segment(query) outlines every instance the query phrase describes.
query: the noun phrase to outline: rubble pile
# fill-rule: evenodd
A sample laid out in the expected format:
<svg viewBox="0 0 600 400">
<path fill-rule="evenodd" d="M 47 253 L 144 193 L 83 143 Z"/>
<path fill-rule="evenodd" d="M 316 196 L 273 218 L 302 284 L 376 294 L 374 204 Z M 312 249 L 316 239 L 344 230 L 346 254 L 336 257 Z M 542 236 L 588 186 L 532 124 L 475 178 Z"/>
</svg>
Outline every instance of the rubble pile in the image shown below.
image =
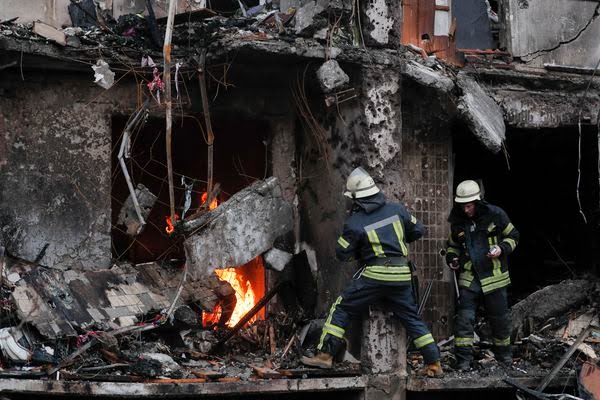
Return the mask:
<svg viewBox="0 0 600 400">
<path fill-rule="evenodd" d="M 208 8 L 184 10 L 175 16 L 172 38 L 172 56 L 177 59 L 188 59 L 192 52 L 215 45 L 215 51 L 220 47 L 219 42 L 262 41 L 270 40 L 293 44 L 298 40 L 310 39 L 334 47 L 356 47 L 359 43 L 360 36 L 356 27 L 357 21 L 351 5 L 341 2 L 316 1 L 306 3 L 298 9 L 292 7 L 280 10 L 273 3 L 247 8 L 240 2 L 240 8 L 229 12 L 218 12 Z M 79 59 L 89 57 L 85 49 L 93 49 L 112 63 L 125 64 L 138 63 L 142 56 L 149 56 L 157 62 L 162 58 L 163 39 L 167 17 L 157 18 L 149 8 L 143 14 L 127 14 L 119 16 L 116 20 L 108 13 L 97 8 L 96 12 L 82 14 L 85 18 L 71 14 L 72 26 L 61 29 L 40 22 L 21 24 L 17 18 L 0 22 L 0 35 L 30 42 L 53 43 L 59 45 L 66 54 L 72 54 Z"/>
<path fill-rule="evenodd" d="M 516 376 L 545 376 L 561 359 L 580 335 L 584 334 L 583 342 L 577 346 L 576 355 L 568 360 L 559 372 L 568 375 L 580 367 L 583 361 L 596 363 L 600 354 L 600 331 L 599 314 L 600 284 L 594 280 L 569 280 L 545 287 L 533 293 L 511 307 L 511 314 L 513 330 L 511 338 L 513 345 L 513 364 L 508 367 L 500 364 L 494 359 L 491 329 L 488 322 L 483 318 L 478 321 L 474 341 L 475 366 L 471 371 L 457 372 L 452 369 L 454 362 L 454 345 L 453 336 L 439 342 L 447 375 L 453 377 Z M 415 352 L 408 362 L 414 370 L 423 362 Z"/>
<path fill-rule="evenodd" d="M 312 317 L 316 288 L 305 251 L 294 255 L 286 251 L 285 238 L 292 228 L 291 207 L 283 198 L 277 180 L 271 177 L 264 181 L 257 181 L 212 210 L 206 210 L 178 223 L 173 230 L 186 237 L 189 244 L 187 260 L 166 260 L 133 265 L 127 262 L 117 262 L 108 270 L 53 269 L 0 252 L 1 300 L 4 318 L 0 322 L 0 349 L 4 369 L 0 375 L 15 377 L 50 377 L 57 373 L 65 380 L 94 380 L 114 382 L 193 382 L 267 379 L 315 375 L 322 376 L 323 371 L 299 368 L 298 360 L 305 337 L 299 328 Z M 272 269 L 276 281 L 267 288 L 257 284 L 252 298 L 245 298 L 254 275 L 265 283 L 265 266 Z M 258 318 L 260 311 L 276 294 L 283 305 Z M 343 367 L 333 374 L 352 375 L 359 372 L 356 367 Z M 237 243 L 222 243 L 222 237 L 236 237 Z M 236 278 L 227 280 L 222 271 L 228 271 Z M 237 314 L 239 303 L 248 308 Z M 238 288 L 239 278 L 246 284 Z"/>
<path fill-rule="evenodd" d="M 0 347 L 3 369 L 0 376 L 47 377 L 58 371 L 63 379 L 120 382 L 166 382 L 170 380 L 185 382 L 251 380 L 306 376 L 322 376 L 324 371 L 301 368 L 298 361 L 301 350 L 299 335 L 303 314 L 280 312 L 241 327 L 228 327 L 223 324 L 203 324 L 201 297 L 206 296 L 209 286 L 202 282 L 190 282 L 186 284 L 179 301 L 171 302 L 182 274 L 180 267 L 161 266 L 153 263 L 139 266 L 119 265 L 108 271 L 85 272 L 67 271 L 56 272 L 43 267 L 7 256 L 3 258 L 2 304 L 4 313 L 0 335 Z M 333 373 L 340 375 L 354 375 L 360 373 L 356 367 L 346 366 Z M 87 295 L 81 292 L 85 280 Z M 40 276 L 45 276 L 46 281 L 40 281 Z"/>
</svg>

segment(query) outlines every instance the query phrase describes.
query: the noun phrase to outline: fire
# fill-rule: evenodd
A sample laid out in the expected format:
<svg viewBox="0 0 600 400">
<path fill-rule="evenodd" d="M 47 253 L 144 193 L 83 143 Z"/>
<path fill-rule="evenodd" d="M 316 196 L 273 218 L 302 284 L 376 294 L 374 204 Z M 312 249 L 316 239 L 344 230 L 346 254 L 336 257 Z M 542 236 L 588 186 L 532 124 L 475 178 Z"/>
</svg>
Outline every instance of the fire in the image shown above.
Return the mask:
<svg viewBox="0 0 600 400">
<path fill-rule="evenodd" d="M 209 205 L 209 210 L 213 210 L 213 209 L 217 208 L 218 204 L 217 198 L 214 198 Z M 208 197 L 208 193 L 206 192 L 204 192 L 201 196 L 201 203 L 199 204 L 204 205 L 202 204 L 206 203 Z"/>
<path fill-rule="evenodd" d="M 221 316 L 221 305 L 217 304 L 214 308 L 213 312 L 211 313 L 206 312 L 202 312 L 202 326 L 207 327 L 215 325 L 218 323 Z"/>
<path fill-rule="evenodd" d="M 260 256 L 240 267 L 234 268 L 215 269 L 215 272 L 220 279 L 229 283 L 235 291 L 236 301 L 236 305 L 230 318 L 226 325 L 230 327 L 234 326 L 251 310 L 264 294 L 265 290 L 265 283 L 264 279 L 265 273 L 262 258 Z M 212 313 L 203 312 L 202 319 L 204 326 L 209 326 L 218 322 L 221 314 L 221 307 L 218 305 Z M 259 319 L 264 319 L 264 309 L 256 314 L 248 323 L 251 323 Z"/>
<path fill-rule="evenodd" d="M 165 220 L 167 225 L 165 228 L 166 233 L 169 234 L 173 233 L 174 229 L 174 226 L 171 220 L 171 217 L 169 216 L 165 216 Z M 179 215 L 176 212 L 174 215 L 176 221 L 180 219 Z"/>
</svg>

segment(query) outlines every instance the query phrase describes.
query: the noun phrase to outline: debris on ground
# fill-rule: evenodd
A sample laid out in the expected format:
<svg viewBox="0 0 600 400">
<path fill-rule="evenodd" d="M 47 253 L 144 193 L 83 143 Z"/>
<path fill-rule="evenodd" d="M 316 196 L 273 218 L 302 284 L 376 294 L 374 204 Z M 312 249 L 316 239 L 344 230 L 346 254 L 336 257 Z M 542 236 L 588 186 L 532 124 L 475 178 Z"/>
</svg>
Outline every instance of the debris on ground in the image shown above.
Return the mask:
<svg viewBox="0 0 600 400">
<path fill-rule="evenodd" d="M 600 353 L 600 334 L 599 313 L 600 285 L 593 280 L 569 280 L 542 288 L 514 305 L 511 309 L 513 328 L 513 363 L 509 366 L 501 364 L 494 358 L 490 325 L 484 318 L 480 318 L 475 330 L 474 349 L 474 364 L 472 370 L 465 372 L 454 371 L 452 367 L 454 363 L 454 344 L 453 337 L 439 341 L 446 379 L 467 379 L 475 377 L 502 377 L 546 376 L 561 361 L 561 357 L 567 353 L 582 333 L 587 329 L 585 336 L 573 351 L 577 354 L 567 360 L 559 372 L 568 376 L 581 367 L 583 361 L 596 365 Z M 416 370 L 424 364 L 419 354 L 414 351 L 408 361 L 411 370 Z"/>
</svg>

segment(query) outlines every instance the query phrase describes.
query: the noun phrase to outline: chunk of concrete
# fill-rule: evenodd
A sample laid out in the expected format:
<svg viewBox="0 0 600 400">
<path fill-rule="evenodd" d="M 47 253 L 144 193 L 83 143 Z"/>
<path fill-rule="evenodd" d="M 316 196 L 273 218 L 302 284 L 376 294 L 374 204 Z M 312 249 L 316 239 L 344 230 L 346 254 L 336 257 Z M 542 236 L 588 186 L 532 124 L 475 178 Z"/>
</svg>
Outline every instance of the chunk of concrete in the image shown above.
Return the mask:
<svg viewBox="0 0 600 400">
<path fill-rule="evenodd" d="M 264 181 L 259 181 L 237 193 L 228 200 L 215 209 L 193 221 L 185 222 L 181 228 L 186 232 L 196 232 L 184 241 L 186 256 L 192 272 L 199 276 L 208 275 L 217 268 L 234 267 L 243 265 L 271 248 L 275 240 L 291 230 L 293 226 L 293 215 L 291 205 L 283 198 L 282 191 L 276 178 L 272 177 Z"/>
<path fill-rule="evenodd" d="M 65 47 L 66 43 L 66 38 L 65 33 L 57 29 L 50 25 L 44 23 L 40 21 L 36 21 L 33 25 L 33 32 L 47 39 L 55 42 Z"/>
<path fill-rule="evenodd" d="M 94 82 L 103 88 L 108 90 L 113 86 L 114 82 L 115 73 L 111 70 L 109 64 L 102 59 L 98 59 L 95 65 L 91 66 L 94 72 Z"/>
<path fill-rule="evenodd" d="M 588 299 L 594 287 L 594 283 L 586 280 L 567 280 L 558 284 L 547 286 L 533 293 L 513 306 L 510 313 L 514 331 L 521 331 L 529 318 L 537 325 L 542 324 L 550 318 L 564 315 L 568 312 L 576 309 Z"/>
<path fill-rule="evenodd" d="M 144 353 L 140 355 L 140 358 L 152 360 L 160 362 L 162 365 L 164 372 L 168 372 L 175 371 L 181 369 L 180 365 L 174 361 L 172 357 L 166 354 L 160 353 Z"/>
<path fill-rule="evenodd" d="M 128 235 L 133 236 L 139 234 L 138 230 L 141 223 L 137 215 L 131 195 L 129 195 L 123 205 L 120 211 L 117 223 L 126 227 L 126 231 Z M 157 196 L 150 192 L 150 190 L 140 183 L 137 186 L 135 190 L 135 194 L 140 207 L 142 217 L 143 217 L 146 222 L 150 213 L 156 201 Z"/>
<path fill-rule="evenodd" d="M 454 81 L 450 78 L 445 76 L 431 68 L 413 61 L 409 61 L 403 65 L 402 71 L 403 75 L 407 76 L 422 85 L 446 93 L 450 92 L 454 87 Z"/>
<path fill-rule="evenodd" d="M 317 71 L 317 75 L 321 88 L 325 93 L 329 93 L 341 88 L 349 82 L 349 76 L 345 73 L 336 60 L 330 59 L 321 65 L 321 66 Z"/>
<path fill-rule="evenodd" d="M 264 260 L 268 266 L 277 271 L 282 271 L 292 258 L 292 254 L 275 248 L 274 248 L 266 252 L 264 256 Z"/>
<path fill-rule="evenodd" d="M 297 10 L 295 17 L 295 28 L 296 34 L 309 36 L 321 29 L 328 26 L 328 19 L 329 15 L 340 16 L 343 14 L 349 16 L 352 10 L 352 3 L 344 0 L 310 0 L 303 3 Z M 288 6 L 294 5 L 293 1 L 282 2 L 281 11 L 286 11 Z M 300 3 L 295 2 L 296 5 Z"/>
<path fill-rule="evenodd" d="M 326 26 L 327 26 L 327 20 L 319 15 L 326 9 L 318 1 L 308 1 L 298 9 L 295 15 L 295 33 L 298 35 L 311 35 L 316 31 Z"/>
<path fill-rule="evenodd" d="M 505 126 L 502 108 L 494 101 L 475 80 L 463 73 L 460 73 L 457 78 L 457 84 L 461 88 L 463 93 L 459 100 L 458 108 L 460 116 L 464 119 L 474 134 L 486 148 L 495 153 L 499 152 L 505 139 Z"/>
<path fill-rule="evenodd" d="M 136 281 L 128 282 L 124 279 L 128 271 L 126 269 L 117 267 L 110 270 L 96 271 L 64 271 L 50 270 L 40 267 L 33 267 L 28 273 L 21 273 L 21 277 L 11 295 L 11 299 L 21 320 L 35 326 L 42 335 L 51 339 L 69 336 L 76 336 L 80 330 L 86 330 L 95 325 L 118 319 L 134 325 L 137 316 L 145 314 L 153 310 L 157 311 L 169 307 L 171 298 L 162 294 L 168 289 L 159 281 L 155 282 L 154 290 Z"/>
</svg>

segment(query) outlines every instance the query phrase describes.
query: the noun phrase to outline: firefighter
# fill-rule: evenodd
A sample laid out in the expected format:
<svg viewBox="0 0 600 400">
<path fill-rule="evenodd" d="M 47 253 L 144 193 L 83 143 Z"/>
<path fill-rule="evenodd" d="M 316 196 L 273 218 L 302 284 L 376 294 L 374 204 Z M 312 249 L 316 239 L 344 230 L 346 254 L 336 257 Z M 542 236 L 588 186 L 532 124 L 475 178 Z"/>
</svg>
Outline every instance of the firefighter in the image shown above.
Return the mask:
<svg viewBox="0 0 600 400">
<path fill-rule="evenodd" d="M 454 337 L 455 343 L 456 369 L 464 371 L 471 368 L 473 353 L 474 323 L 478 306 L 482 301 L 493 332 L 493 349 L 496 360 L 502 364 L 509 366 L 512 362 L 512 353 L 510 343 L 510 322 L 507 301 L 507 287 L 510 283 L 507 256 L 514 251 L 519 239 L 519 233 L 503 210 L 482 200 L 480 186 L 474 180 L 465 180 L 458 185 L 455 196 L 455 204 L 448 219 L 451 225 L 451 233 L 447 243 L 446 262 L 451 269 L 458 273 L 459 299 L 455 318 Z"/>
<path fill-rule="evenodd" d="M 419 371 L 419 375 L 442 376 L 442 370 L 439 360 L 439 350 L 429 330 L 417 314 L 417 308 L 411 285 L 411 272 L 408 262 L 408 249 L 407 244 L 420 238 L 424 232 L 424 226 L 400 204 L 387 202 L 383 194 L 366 171 L 359 167 L 354 170 L 347 180 L 345 196 L 353 200 L 352 207 L 336 246 L 336 256 L 341 261 L 349 261 L 358 260 L 364 265 L 355 276 L 356 277 L 332 305 L 322 331 L 316 357 L 302 357 L 303 364 L 324 368 L 332 368 L 333 357 L 340 350 L 345 333 L 345 329 L 351 318 L 358 317 L 370 305 L 379 300 L 387 300 L 393 309 L 395 316 L 399 317 L 415 345 L 422 353 L 426 366 Z"/>
</svg>

